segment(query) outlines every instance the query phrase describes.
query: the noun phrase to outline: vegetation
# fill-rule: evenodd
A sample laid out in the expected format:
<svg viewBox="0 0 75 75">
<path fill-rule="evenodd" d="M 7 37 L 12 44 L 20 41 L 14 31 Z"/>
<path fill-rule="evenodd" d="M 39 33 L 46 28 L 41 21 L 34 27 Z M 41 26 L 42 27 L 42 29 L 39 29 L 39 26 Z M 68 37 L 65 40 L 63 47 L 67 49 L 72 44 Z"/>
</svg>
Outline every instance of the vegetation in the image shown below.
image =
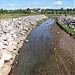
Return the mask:
<svg viewBox="0 0 75 75">
<path fill-rule="evenodd" d="M 8 10 L 0 9 L 0 13 L 12 14 L 15 13 L 28 14 L 75 14 L 75 8 L 71 9 L 62 9 L 64 8 L 58 9 L 39 9 L 41 8 L 34 9 L 36 8 L 32 9 L 28 8 L 26 9 L 22 9 L 12 10 Z"/>
<path fill-rule="evenodd" d="M 7 18 L 16 18 L 22 16 L 32 16 L 34 14 L 22 14 L 18 13 L 14 14 L 16 13 L 10 14 L 3 14 L 1 13 L 0 15 L 0 19 Z"/>
<path fill-rule="evenodd" d="M 75 38 L 75 32 L 71 27 L 70 29 L 67 25 L 67 27 L 62 23 L 57 20 L 58 21 L 56 21 L 59 26 L 63 29 L 65 30 L 63 31 L 65 31 L 69 34 Z"/>
<path fill-rule="evenodd" d="M 28 8 L 26 9 L 20 9 L 12 10 L 8 10 L 0 9 L 0 19 L 5 18 L 15 18 L 13 17 L 17 18 L 16 17 L 24 16 L 35 15 L 40 14 L 38 15 L 43 14 L 44 14 L 49 17 L 56 16 L 61 16 L 63 14 L 67 14 L 65 15 L 70 14 L 74 15 L 75 13 L 75 8 L 71 9 L 62 9 L 64 8 L 58 9 L 42 9 L 38 8 L 34 9 L 36 8 L 32 9 Z"/>
</svg>

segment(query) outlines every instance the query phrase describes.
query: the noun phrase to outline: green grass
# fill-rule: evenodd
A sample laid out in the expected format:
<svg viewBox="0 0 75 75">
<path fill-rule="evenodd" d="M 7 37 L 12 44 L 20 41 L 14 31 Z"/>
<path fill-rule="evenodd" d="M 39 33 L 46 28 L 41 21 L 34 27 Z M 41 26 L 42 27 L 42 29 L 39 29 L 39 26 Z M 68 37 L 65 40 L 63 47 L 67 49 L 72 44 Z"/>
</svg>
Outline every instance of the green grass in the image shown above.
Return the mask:
<svg viewBox="0 0 75 75">
<path fill-rule="evenodd" d="M 67 15 L 65 14 L 43 14 L 45 15 L 49 18 L 57 16 L 60 17 L 58 16 Z M 71 14 L 66 14 L 70 16 L 75 16 L 75 15 Z"/>
<path fill-rule="evenodd" d="M 0 14 L 0 19 L 9 18 L 17 18 L 23 16 L 31 16 L 35 14 L 22 14 L 18 13 L 16 14 Z"/>
<path fill-rule="evenodd" d="M 65 33 L 66 32 L 75 38 L 75 32 L 71 27 L 70 29 L 67 25 L 67 27 L 62 23 L 58 21 L 57 20 L 57 24 L 63 29 L 64 29 Z"/>
<path fill-rule="evenodd" d="M 54 17 L 52 16 L 57 16 L 66 15 L 64 14 L 27 14 L 15 13 L 17 14 L 14 13 L 12 14 L 0 14 L 0 19 L 9 18 L 15 18 L 23 16 L 27 16 L 40 15 L 45 15 L 49 18 Z M 70 15 L 69 13 L 68 15 Z"/>
</svg>

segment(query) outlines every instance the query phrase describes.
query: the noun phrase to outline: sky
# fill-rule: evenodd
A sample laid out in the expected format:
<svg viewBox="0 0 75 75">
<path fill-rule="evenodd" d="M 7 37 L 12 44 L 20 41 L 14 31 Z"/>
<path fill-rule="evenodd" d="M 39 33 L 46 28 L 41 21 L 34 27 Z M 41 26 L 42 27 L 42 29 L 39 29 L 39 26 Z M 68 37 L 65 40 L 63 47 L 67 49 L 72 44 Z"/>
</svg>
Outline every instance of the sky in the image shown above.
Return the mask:
<svg viewBox="0 0 75 75">
<path fill-rule="evenodd" d="M 75 6 L 75 0 L 0 0 L 0 10 L 1 8 L 6 9 L 18 9 L 22 8 L 20 9 L 31 8 L 46 8 L 44 9 L 49 8 L 55 9 L 60 8 L 65 8 L 63 9 L 70 8 L 74 8 Z"/>
</svg>

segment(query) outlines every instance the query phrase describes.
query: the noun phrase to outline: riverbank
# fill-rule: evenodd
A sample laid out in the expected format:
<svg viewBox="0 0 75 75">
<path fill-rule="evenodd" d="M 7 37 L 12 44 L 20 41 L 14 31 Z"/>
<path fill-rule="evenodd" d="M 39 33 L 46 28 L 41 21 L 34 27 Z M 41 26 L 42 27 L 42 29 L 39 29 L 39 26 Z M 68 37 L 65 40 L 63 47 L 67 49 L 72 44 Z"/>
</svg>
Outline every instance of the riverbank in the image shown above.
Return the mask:
<svg viewBox="0 0 75 75">
<path fill-rule="evenodd" d="M 66 32 L 71 36 L 75 38 L 75 17 L 71 16 L 62 16 L 60 17 L 56 20 L 56 21 L 59 26 Z"/>
<path fill-rule="evenodd" d="M 53 55 L 54 53 L 53 58 L 54 60 L 55 58 L 55 62 L 57 66 L 58 65 L 57 67 L 53 67 L 54 71 L 55 71 L 56 75 L 61 75 L 59 74 L 64 75 L 75 75 L 75 54 L 74 56 L 75 52 L 74 50 L 75 50 L 74 46 L 75 48 L 75 39 L 64 31 L 64 30 L 61 29 L 60 26 L 55 24 L 54 26 L 53 24 L 53 26 L 50 30 L 52 33 L 54 37 L 55 43 L 55 47 L 52 53 Z M 53 73 L 52 73 L 53 75 L 55 74 Z M 51 71 L 53 72 L 52 69 Z M 53 63 L 52 65 L 54 65 Z M 58 71 L 57 69 L 58 67 Z"/>
<path fill-rule="evenodd" d="M 0 22 L 0 75 L 8 75 L 9 71 L 10 72 L 12 65 L 13 62 L 15 58 L 18 54 L 19 49 L 22 47 L 23 43 L 27 36 L 36 25 L 37 27 L 39 21 L 40 22 L 41 22 L 48 17 L 44 16 L 46 15 L 36 15 L 38 16 L 34 16 L 22 17 L 10 19 L 1 19 Z M 28 42 L 28 40 L 25 41 Z"/>
</svg>

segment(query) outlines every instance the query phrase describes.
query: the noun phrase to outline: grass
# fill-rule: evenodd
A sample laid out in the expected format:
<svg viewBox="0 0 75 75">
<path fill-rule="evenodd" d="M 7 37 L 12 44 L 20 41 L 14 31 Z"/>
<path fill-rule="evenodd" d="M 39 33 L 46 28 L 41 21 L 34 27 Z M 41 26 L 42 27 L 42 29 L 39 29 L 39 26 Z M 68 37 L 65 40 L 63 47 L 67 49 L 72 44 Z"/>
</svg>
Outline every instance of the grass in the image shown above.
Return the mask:
<svg viewBox="0 0 75 75">
<path fill-rule="evenodd" d="M 0 19 L 9 18 L 17 18 L 23 16 L 31 16 L 35 14 L 22 14 L 18 13 L 16 14 L 0 14 Z"/>
<path fill-rule="evenodd" d="M 70 29 L 67 25 L 67 27 L 62 23 L 58 21 L 57 20 L 57 24 L 66 32 L 75 38 L 75 32 L 71 27 Z"/>
<path fill-rule="evenodd" d="M 23 16 L 27 16 L 40 15 L 45 15 L 49 18 L 50 18 L 54 16 L 59 16 L 64 15 L 66 14 L 27 14 L 15 13 L 17 14 L 14 13 L 12 14 L 0 14 L 0 19 L 9 18 L 15 18 Z M 68 13 L 68 15 L 69 15 L 69 14 Z"/>
</svg>

